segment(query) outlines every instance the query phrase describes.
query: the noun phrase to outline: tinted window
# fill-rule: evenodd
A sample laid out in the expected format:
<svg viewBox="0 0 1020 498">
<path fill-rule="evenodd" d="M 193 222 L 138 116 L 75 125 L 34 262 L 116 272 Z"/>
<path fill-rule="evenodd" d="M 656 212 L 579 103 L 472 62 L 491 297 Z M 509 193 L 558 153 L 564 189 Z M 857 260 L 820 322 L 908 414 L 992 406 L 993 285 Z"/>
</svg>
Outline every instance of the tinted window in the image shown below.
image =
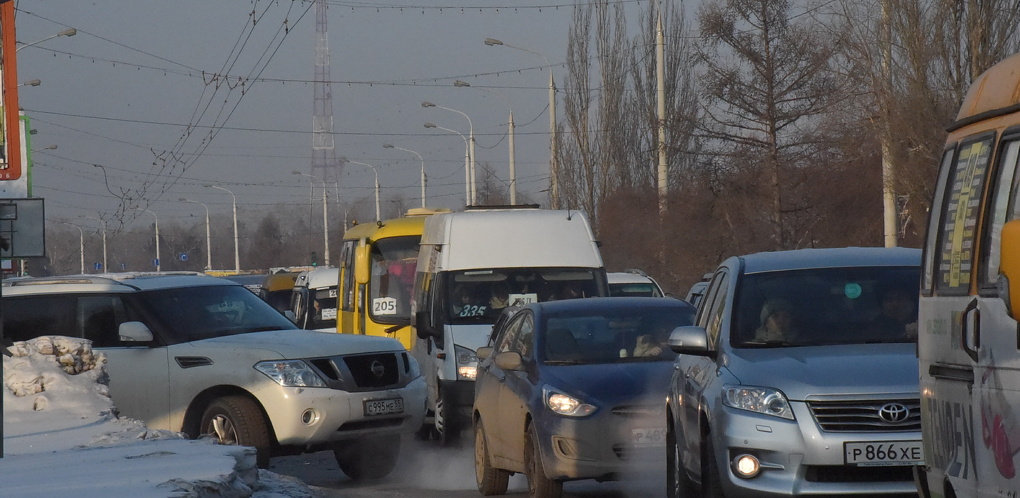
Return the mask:
<svg viewBox="0 0 1020 498">
<path fill-rule="evenodd" d="M 744 276 L 736 296 L 732 342 L 737 347 L 799 346 L 885 342 L 916 342 L 919 267 L 866 267 L 861 268 L 835 268 L 749 274 Z"/>
<path fill-rule="evenodd" d="M 504 308 L 532 303 L 603 295 L 599 290 L 596 272 L 592 270 L 549 268 L 505 268 L 446 272 L 446 287 L 450 293 L 447 299 L 450 323 L 493 323 Z"/>
<path fill-rule="evenodd" d="M 672 361 L 676 356 L 665 344 L 671 331 L 677 327 L 693 324 L 694 308 L 662 307 L 641 307 L 632 309 L 604 309 L 592 308 L 570 313 L 559 313 L 545 317 L 543 325 L 538 332 L 539 357 L 547 364 L 598 363 L 612 363 L 638 361 Z"/>
</svg>

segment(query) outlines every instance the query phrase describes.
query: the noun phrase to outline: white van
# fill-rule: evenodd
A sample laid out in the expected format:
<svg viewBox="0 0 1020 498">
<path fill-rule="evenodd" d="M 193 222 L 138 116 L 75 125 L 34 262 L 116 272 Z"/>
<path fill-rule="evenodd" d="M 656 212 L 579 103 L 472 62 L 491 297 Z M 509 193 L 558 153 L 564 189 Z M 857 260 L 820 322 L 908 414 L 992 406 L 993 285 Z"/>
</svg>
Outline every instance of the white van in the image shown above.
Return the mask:
<svg viewBox="0 0 1020 498">
<path fill-rule="evenodd" d="M 477 365 L 476 349 L 486 344 L 493 325 L 504 307 L 529 303 L 579 297 L 608 296 L 608 285 L 600 252 L 587 218 L 582 212 L 571 210 L 541 210 L 531 206 L 524 208 L 470 208 L 463 212 L 435 214 L 426 220 L 419 251 L 413 303 L 415 337 L 411 353 L 421 364 L 428 387 L 427 407 L 430 415 L 423 429 L 428 429 L 444 444 L 453 441 L 462 429 L 469 427 Z"/>
<path fill-rule="evenodd" d="M 323 329 L 332 332 L 336 332 L 337 308 L 338 268 L 332 267 L 322 267 L 300 273 L 295 280 L 291 300 L 292 320 L 302 329 L 316 330 Z"/>
<path fill-rule="evenodd" d="M 949 128 L 930 215 L 924 253 L 919 308 L 918 352 L 925 465 L 917 467 L 915 482 L 922 497 L 1017 497 L 1020 490 L 1020 336 L 1020 178 L 1020 54 L 1009 57 L 978 77 L 969 90 L 955 122 Z"/>
</svg>

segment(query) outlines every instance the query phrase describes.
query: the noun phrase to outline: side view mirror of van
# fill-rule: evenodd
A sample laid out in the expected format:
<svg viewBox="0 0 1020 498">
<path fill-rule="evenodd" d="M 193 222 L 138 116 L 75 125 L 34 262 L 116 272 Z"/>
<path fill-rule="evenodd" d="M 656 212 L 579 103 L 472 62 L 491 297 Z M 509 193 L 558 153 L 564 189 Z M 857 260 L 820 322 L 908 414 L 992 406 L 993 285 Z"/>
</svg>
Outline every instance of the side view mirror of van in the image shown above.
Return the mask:
<svg viewBox="0 0 1020 498">
<path fill-rule="evenodd" d="M 369 263 L 370 253 L 370 246 L 363 244 L 361 244 L 354 249 L 354 279 L 357 284 L 362 285 L 369 283 L 370 279 L 370 267 Z"/>
<path fill-rule="evenodd" d="M 423 339 L 427 339 L 430 337 L 438 337 L 439 335 L 438 331 L 430 325 L 429 314 L 425 311 L 419 311 L 415 313 L 415 327 L 418 338 Z"/>
<path fill-rule="evenodd" d="M 673 330 L 670 335 L 668 340 L 668 344 L 671 350 L 679 354 L 685 354 L 703 356 L 710 356 L 711 352 L 708 347 L 708 339 L 706 330 L 699 326 L 681 326 Z"/>
<path fill-rule="evenodd" d="M 1020 309 L 1020 220 L 1013 220 L 1004 225 L 1001 232 L 1000 253 L 1000 267 L 998 280 L 999 294 L 1005 304 L 1010 317 L 1016 318 L 1016 310 Z M 1014 289 L 1014 285 L 1019 286 Z"/>
<path fill-rule="evenodd" d="M 286 318 L 292 322 L 296 323 L 297 321 L 297 317 L 293 310 L 284 310 L 282 313 Z"/>
<path fill-rule="evenodd" d="M 144 323 L 136 321 L 120 323 L 118 332 L 120 341 L 125 342 L 149 342 L 153 341 L 153 336 L 151 331 Z"/>
</svg>

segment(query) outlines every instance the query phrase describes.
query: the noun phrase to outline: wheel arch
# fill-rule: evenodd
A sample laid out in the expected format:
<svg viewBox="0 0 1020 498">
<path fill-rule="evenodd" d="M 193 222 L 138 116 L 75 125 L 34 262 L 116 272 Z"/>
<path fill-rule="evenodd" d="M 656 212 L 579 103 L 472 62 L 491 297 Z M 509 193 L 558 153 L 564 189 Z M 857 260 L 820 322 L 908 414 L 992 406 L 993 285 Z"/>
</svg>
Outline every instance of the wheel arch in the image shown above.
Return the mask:
<svg viewBox="0 0 1020 498">
<path fill-rule="evenodd" d="M 273 446 L 278 446 L 275 430 L 266 410 L 259 399 L 246 390 L 232 385 L 220 385 L 208 388 L 197 395 L 189 405 L 185 413 L 182 430 L 192 438 L 197 438 L 200 434 L 200 426 L 202 417 L 205 411 L 212 402 L 217 399 L 230 396 L 242 396 L 254 402 L 259 409 L 266 423 Z"/>
</svg>

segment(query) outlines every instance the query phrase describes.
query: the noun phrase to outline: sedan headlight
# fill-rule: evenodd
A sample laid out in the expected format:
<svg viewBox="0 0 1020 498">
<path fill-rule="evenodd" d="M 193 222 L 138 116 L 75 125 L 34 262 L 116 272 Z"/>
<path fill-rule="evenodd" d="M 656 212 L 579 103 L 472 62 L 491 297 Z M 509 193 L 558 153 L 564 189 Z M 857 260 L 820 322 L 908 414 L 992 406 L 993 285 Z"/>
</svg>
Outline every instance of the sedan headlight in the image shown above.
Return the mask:
<svg viewBox="0 0 1020 498">
<path fill-rule="evenodd" d="M 327 387 L 322 378 L 303 361 L 299 360 L 281 360 L 279 361 L 265 361 L 256 364 L 254 368 L 264 374 L 280 385 L 286 387 Z"/>
<path fill-rule="evenodd" d="M 778 390 L 765 387 L 741 386 L 724 386 L 723 401 L 724 405 L 735 408 L 787 419 L 794 420 L 792 409 L 785 395 Z"/>
<path fill-rule="evenodd" d="M 575 417 L 583 417 L 594 413 L 597 409 L 596 407 L 564 393 L 545 387 L 543 390 L 543 398 L 546 406 L 555 413 L 561 415 Z"/>
<path fill-rule="evenodd" d="M 463 347 L 455 345 L 455 349 L 457 372 L 457 380 L 465 380 L 472 381 L 476 380 L 478 360 L 474 351 Z"/>
</svg>

